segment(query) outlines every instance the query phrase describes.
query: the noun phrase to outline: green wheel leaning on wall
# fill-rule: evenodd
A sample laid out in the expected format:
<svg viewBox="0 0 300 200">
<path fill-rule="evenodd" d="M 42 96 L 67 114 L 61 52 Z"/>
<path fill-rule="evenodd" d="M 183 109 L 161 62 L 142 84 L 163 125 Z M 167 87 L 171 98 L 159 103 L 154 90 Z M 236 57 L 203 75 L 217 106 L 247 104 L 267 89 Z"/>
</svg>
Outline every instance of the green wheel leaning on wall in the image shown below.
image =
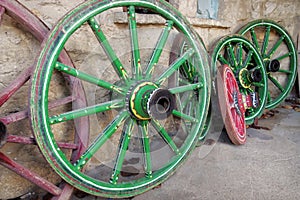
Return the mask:
<svg viewBox="0 0 300 200">
<path fill-rule="evenodd" d="M 297 52 L 291 37 L 285 29 L 274 21 L 265 19 L 259 19 L 251 22 L 245 25 L 238 33 L 248 38 L 254 45 L 262 57 L 263 59 L 268 80 L 268 91 L 266 108 L 269 109 L 275 108 L 277 106 L 288 96 L 294 85 L 297 74 Z"/>
<path fill-rule="evenodd" d="M 188 23 L 177 10 L 164 1 L 128 0 L 109 0 L 99 1 L 93 0 L 82 4 L 67 14 L 53 28 L 45 42 L 36 63 L 36 68 L 32 81 L 32 86 L 30 102 L 32 125 L 37 142 L 43 154 L 54 170 L 67 182 L 80 190 L 94 195 L 106 197 L 128 197 L 136 195 L 151 189 L 159 184 L 172 174 L 188 156 L 196 144 L 204 126 L 210 102 L 210 76 L 206 52 L 197 36 Z M 80 79 L 84 84 L 95 87 L 95 98 L 95 102 L 87 107 L 62 113 L 49 112 L 48 107 L 49 91 L 56 88 L 51 88 L 52 74 L 59 71 Z M 89 115 L 91 124 L 96 127 L 97 134 L 90 136 L 91 142 L 79 159 L 71 162 L 57 145 L 56 138 L 59 132 L 53 128 L 56 124 L 73 123 L 74 119 Z M 76 34 L 80 34 L 81 30 L 87 28 L 86 34 L 92 34 L 87 39 L 94 37 L 101 44 L 94 48 L 90 43 L 91 52 L 103 51 L 102 57 L 106 57 L 103 62 L 90 63 L 92 56 L 77 62 L 88 70 L 74 69 L 59 62 L 57 58 L 64 47 L 70 48 L 74 39 L 77 46 L 84 42 L 76 40 Z M 156 38 L 153 30 L 157 30 L 150 23 L 144 28 L 140 28 L 139 21 L 141 15 L 134 11 L 143 8 L 149 10 L 155 18 L 164 22 L 159 26 L 160 36 Z M 176 34 L 182 34 L 187 42 L 187 51 L 170 64 L 168 56 Z M 193 79 L 181 76 L 179 70 L 187 60 L 193 65 Z M 125 9 L 127 21 L 121 25 L 116 23 L 106 26 L 104 22 L 109 23 L 117 13 L 121 14 Z M 143 40 L 149 36 L 154 47 L 144 46 Z M 118 31 L 108 38 L 108 32 L 116 26 Z M 152 31 L 146 36 L 145 30 Z M 125 38 L 120 34 L 129 34 Z M 79 55 L 76 60 L 83 58 Z M 115 38 L 118 42 L 112 43 Z M 121 27 L 126 28 L 127 32 Z M 85 172 L 80 171 L 84 168 Z"/>
<path fill-rule="evenodd" d="M 184 54 L 188 49 L 189 48 L 184 36 L 185 35 L 179 34 L 175 36 L 175 39 L 171 49 L 169 62 L 170 64 L 174 62 L 177 58 Z M 194 65 L 188 60 L 179 68 L 179 72 L 178 76 L 181 77 L 185 77 L 183 78 L 188 79 L 192 82 L 198 75 L 195 72 Z M 200 141 L 204 140 L 206 135 L 208 134 L 211 124 L 211 102 L 210 105 L 206 121 L 203 129 L 201 134 L 199 138 L 199 142 Z M 188 103 L 193 105 L 193 102 Z M 203 41 L 202 40 L 199 35 L 200 40 Z M 173 76 L 174 79 L 177 76 Z M 205 45 L 202 41 L 203 46 Z"/>
</svg>

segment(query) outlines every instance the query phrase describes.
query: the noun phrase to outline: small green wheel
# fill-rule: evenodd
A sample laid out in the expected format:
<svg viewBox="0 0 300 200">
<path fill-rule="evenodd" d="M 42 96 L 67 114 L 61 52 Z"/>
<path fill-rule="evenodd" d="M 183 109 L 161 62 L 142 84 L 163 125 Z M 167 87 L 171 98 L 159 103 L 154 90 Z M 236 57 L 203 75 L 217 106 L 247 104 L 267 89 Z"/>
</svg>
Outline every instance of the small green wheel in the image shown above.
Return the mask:
<svg viewBox="0 0 300 200">
<path fill-rule="evenodd" d="M 181 14 L 165 1 L 127 0 L 92 0 L 82 4 L 69 13 L 53 28 L 45 42 L 37 61 L 32 83 L 30 102 L 31 118 L 33 130 L 38 144 L 43 154 L 53 169 L 67 182 L 78 189 L 93 195 L 112 198 L 130 197 L 146 191 L 156 186 L 169 177 L 186 158 L 197 143 L 204 125 L 209 106 L 210 96 L 210 75 L 207 60 L 207 54 L 198 37 Z M 70 75 L 84 83 L 89 106 L 72 110 L 62 113 L 48 110 L 49 91 L 56 89 L 51 87 L 53 81 L 52 74 L 58 71 Z M 88 116 L 91 124 L 90 135 L 90 142 L 79 159 L 68 161 L 66 154 L 57 146 L 57 138 L 61 131 L 54 126 L 71 123 L 84 116 Z M 77 55 L 75 60 L 80 64 L 75 69 L 61 63 L 57 59 L 63 48 L 69 49 L 89 46 L 91 55 Z M 169 65 L 169 56 L 174 39 L 177 34 L 183 35 L 186 42 L 187 50 Z M 155 27 L 149 24 L 140 28 L 140 18 L 146 18 L 134 11 L 144 9 L 150 11 L 152 19 L 163 21 L 161 25 Z M 178 76 L 183 65 L 188 60 L 193 66 L 193 79 L 183 76 Z M 117 23 L 112 20 L 114 15 L 123 16 Z M 77 39 L 81 33 L 86 34 L 86 41 Z M 144 42 L 148 37 L 149 43 Z M 157 35 L 155 30 L 160 30 Z M 99 41 L 100 45 L 93 40 Z"/>
<path fill-rule="evenodd" d="M 285 29 L 274 21 L 264 19 L 260 19 L 251 22 L 244 26 L 238 33 L 249 39 L 253 43 L 255 47 L 259 52 L 263 59 L 268 79 L 268 91 L 266 108 L 271 109 L 277 106 L 285 99 L 292 89 L 296 78 L 297 72 L 297 52 L 294 45 L 293 41 L 291 37 Z"/>
<path fill-rule="evenodd" d="M 213 69 L 214 77 L 216 77 L 217 69 L 223 65 L 228 65 L 231 69 L 234 74 L 239 86 L 239 91 L 243 94 L 244 102 L 244 106 L 246 110 L 245 115 L 246 124 L 252 124 L 255 118 L 259 117 L 262 113 L 265 107 L 268 86 L 267 83 L 266 73 L 264 67 L 263 61 L 259 53 L 256 49 L 253 44 L 243 37 L 238 35 L 234 35 L 230 36 L 227 36 L 218 41 L 214 48 L 212 55 L 212 61 L 211 65 Z"/>
<path fill-rule="evenodd" d="M 172 63 L 181 56 L 189 49 L 188 44 L 185 40 L 185 39 L 184 35 L 180 34 L 176 35 L 176 36 L 174 40 L 175 41 L 172 45 L 169 61 L 170 65 Z M 182 77 L 185 79 L 189 79 L 191 83 L 198 76 L 195 72 L 194 65 L 191 61 L 192 60 L 187 60 L 179 69 L 179 73 L 178 75 L 174 75 L 171 77 L 175 80 L 177 76 Z M 211 105 L 210 105 L 206 121 L 203 129 L 201 134 L 198 141 L 202 141 L 208 133 L 210 128 L 211 122 Z M 204 44 L 200 36 L 198 36 L 204 48 L 205 48 Z M 192 102 L 188 103 L 192 105 Z"/>
</svg>

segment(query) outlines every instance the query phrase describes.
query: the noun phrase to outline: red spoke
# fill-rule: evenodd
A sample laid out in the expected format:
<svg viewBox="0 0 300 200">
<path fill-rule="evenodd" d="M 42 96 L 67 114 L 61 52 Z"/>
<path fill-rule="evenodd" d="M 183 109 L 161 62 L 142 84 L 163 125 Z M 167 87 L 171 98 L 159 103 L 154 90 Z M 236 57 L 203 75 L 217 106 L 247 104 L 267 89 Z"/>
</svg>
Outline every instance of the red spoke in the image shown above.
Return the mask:
<svg viewBox="0 0 300 200">
<path fill-rule="evenodd" d="M 12 135 L 8 135 L 7 138 L 7 142 L 14 143 L 26 144 L 31 145 L 35 145 L 37 144 L 35 138 L 31 137 L 24 136 Z M 78 147 L 78 145 L 73 143 L 63 142 L 59 142 L 57 143 L 60 148 L 69 149 L 77 149 Z"/>
<path fill-rule="evenodd" d="M 25 110 L 21 111 L 14 113 L 8 115 L 3 117 L 0 117 L 0 121 L 4 123 L 6 125 L 19 121 L 28 117 L 28 110 Z M 50 109 L 72 102 L 74 97 L 73 96 L 70 96 L 54 101 L 49 104 L 49 109 Z"/>
<path fill-rule="evenodd" d="M 28 180 L 42 188 L 50 193 L 54 195 L 60 195 L 61 193 L 61 189 L 55 185 L 45 179 L 41 177 L 35 173 L 29 170 L 23 166 L 17 163 L 2 153 L 0 151 L 0 164 L 5 167 L 11 170 Z"/>
</svg>

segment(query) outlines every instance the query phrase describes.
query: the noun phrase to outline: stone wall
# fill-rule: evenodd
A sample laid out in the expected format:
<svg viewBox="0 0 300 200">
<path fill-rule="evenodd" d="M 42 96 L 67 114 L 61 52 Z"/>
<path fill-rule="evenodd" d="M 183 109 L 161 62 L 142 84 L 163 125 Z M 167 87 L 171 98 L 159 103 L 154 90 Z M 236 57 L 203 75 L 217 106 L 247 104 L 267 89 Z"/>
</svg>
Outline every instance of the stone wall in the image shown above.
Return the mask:
<svg viewBox="0 0 300 200">
<path fill-rule="evenodd" d="M 214 42 L 222 36 L 235 33 L 244 25 L 253 20 L 263 18 L 272 20 L 283 26 L 289 33 L 292 37 L 295 43 L 296 43 L 300 25 L 300 1 L 294 0 L 288 0 L 284 1 L 278 0 L 251 0 L 247 1 L 235 0 L 219 0 L 218 20 L 206 19 L 198 19 L 196 13 L 197 5 L 196 1 L 181 1 L 176 3 L 180 5 L 179 9 L 190 21 L 197 31 L 201 36 L 208 47 L 212 46 Z"/>
<path fill-rule="evenodd" d="M 219 38 L 225 35 L 236 33 L 242 26 L 255 19 L 260 19 L 262 18 L 271 19 L 285 27 L 293 38 L 294 42 L 296 42 L 299 32 L 300 22 L 300 1 L 294 0 L 287 0 L 283 1 L 279 0 L 251 0 L 247 1 L 237 0 L 219 0 L 218 18 L 216 20 L 210 19 L 202 19 L 197 17 L 197 0 L 188 0 L 184 1 L 176 0 L 170 0 L 170 3 L 176 7 L 191 23 L 203 39 L 205 43 L 208 47 L 212 45 Z M 49 0 L 45 1 L 31 0 L 21 0 L 22 3 L 41 18 L 50 28 L 55 22 L 69 10 L 77 4 L 83 2 L 83 0 L 75 0 L 71 2 L 66 0 Z"/>
<path fill-rule="evenodd" d="M 286 28 L 296 42 L 299 33 L 300 21 L 300 0 L 251 0 L 247 1 L 237 0 L 219 0 L 218 20 L 198 18 L 196 13 L 197 9 L 197 0 L 170 0 L 189 21 L 202 38 L 209 51 L 214 43 L 221 37 L 226 35 L 235 33 L 245 24 L 255 19 L 264 18 L 272 19 Z M 0 92 L 25 68 L 32 65 L 35 58 L 40 48 L 39 42 L 30 34 L 25 31 L 9 17 L 5 15 L 0 28 Z M 38 0 L 18 0 L 23 4 L 51 28 L 66 12 L 85 0 L 46 0 L 42 1 Z M 56 182 L 60 179 L 49 173 L 42 168 L 45 164 L 37 148 L 24 147 L 19 145 L 15 146 L 6 145 L 0 150 L 12 158 L 44 176 L 48 176 L 51 181 Z M 21 195 L 36 188 L 28 183 L 23 183 L 20 178 L 2 167 L 0 167 L 0 199 L 13 198 Z M 97 49 L 90 49 L 88 45 L 96 42 L 91 39 L 86 37 L 85 33 L 81 32 L 76 35 L 77 42 L 68 43 L 68 48 L 75 64 L 80 64 L 79 58 L 89 57 L 91 63 L 93 60 L 93 56 L 98 57 Z M 28 84 L 6 104 L 0 110 L 0 116 L 4 113 L 12 113 L 26 108 L 28 92 Z M 9 132 L 13 134 L 23 133 L 30 134 L 29 122 L 23 122 L 21 126 L 10 127 Z M 108 37 L 116 37 L 121 39 L 129 36 L 118 30 L 117 27 L 106 27 L 109 32 Z M 124 19 L 116 14 L 106 16 L 106 22 L 114 20 L 115 23 L 122 24 Z M 155 23 L 150 25 L 156 38 L 161 29 Z M 143 23 L 139 27 L 143 30 Z M 148 40 L 152 35 L 147 35 Z M 119 49 L 120 53 L 125 49 Z M 78 44 L 79 40 L 83 44 Z M 161 24 L 158 20 L 157 24 Z M 144 24 L 147 24 L 147 19 Z"/>
</svg>

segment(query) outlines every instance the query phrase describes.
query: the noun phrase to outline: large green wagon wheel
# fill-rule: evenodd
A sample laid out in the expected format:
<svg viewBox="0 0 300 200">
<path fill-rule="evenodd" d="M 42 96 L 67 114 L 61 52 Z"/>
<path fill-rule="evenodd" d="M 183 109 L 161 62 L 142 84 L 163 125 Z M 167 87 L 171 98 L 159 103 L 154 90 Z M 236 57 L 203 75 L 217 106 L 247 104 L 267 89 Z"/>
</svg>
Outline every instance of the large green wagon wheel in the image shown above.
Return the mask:
<svg viewBox="0 0 300 200">
<path fill-rule="evenodd" d="M 264 19 L 260 19 L 251 22 L 244 26 L 238 33 L 250 39 L 249 40 L 253 43 L 255 47 L 260 53 L 264 61 L 265 68 L 267 73 L 268 81 L 268 92 L 266 108 L 271 109 L 277 106 L 285 99 L 292 89 L 296 78 L 297 62 L 297 52 L 291 37 L 285 29 L 274 21 Z"/>
<path fill-rule="evenodd" d="M 246 109 L 245 118 L 247 124 L 252 124 L 255 118 L 261 115 L 265 107 L 267 92 L 267 87 L 268 89 L 266 74 L 261 56 L 254 46 L 246 39 L 241 36 L 237 35 L 233 35 L 231 36 L 227 36 L 218 41 L 214 48 L 212 55 L 212 61 L 211 65 L 213 69 L 214 76 L 215 76 L 217 68 L 223 65 L 228 65 L 232 70 L 234 74 L 239 85 L 240 92 L 244 95 L 245 109 Z"/>
<path fill-rule="evenodd" d="M 177 41 L 172 44 L 171 52 L 170 53 L 169 64 L 173 63 L 173 62 L 185 53 L 189 48 L 188 44 L 185 40 L 185 36 L 181 34 L 177 34 L 175 37 L 174 41 Z M 183 77 L 184 79 L 188 79 L 191 83 L 198 75 L 195 71 L 193 63 L 188 58 L 182 65 L 179 69 L 179 74 L 175 74 L 171 77 L 173 78 L 171 81 L 173 82 L 177 75 L 179 78 Z M 208 111 L 208 113 L 204 127 L 200 134 L 199 141 L 201 141 L 205 138 L 209 131 L 211 123 L 211 104 Z M 204 47 L 205 47 L 203 42 L 200 36 L 198 36 L 203 46 Z M 193 104 L 193 102 L 189 102 L 189 104 Z"/>
<path fill-rule="evenodd" d="M 39 147 L 49 163 L 59 175 L 69 183 L 78 189 L 94 195 L 108 197 L 127 197 L 139 194 L 150 189 L 159 184 L 169 176 L 185 159 L 194 147 L 197 142 L 205 121 L 209 105 L 210 76 L 208 71 L 206 53 L 196 35 L 178 11 L 164 1 L 112 0 L 102 1 L 94 0 L 83 3 L 64 17 L 53 29 L 45 43 L 37 62 L 33 80 L 30 102 L 31 107 L 32 125 Z M 63 113 L 49 113 L 48 108 L 48 93 L 51 88 L 52 74 L 56 71 L 60 71 L 80 79 L 84 84 L 94 86 L 96 93 L 94 97 L 87 92 L 90 98 L 95 98 L 95 102 L 87 107 Z M 90 135 L 92 141 L 78 160 L 70 162 L 58 146 L 56 140 L 56 124 L 72 123 L 74 119 L 89 115 L 91 123 L 97 127 L 95 135 Z M 100 42 L 102 48 L 90 47 L 93 52 L 98 51 L 105 52 L 101 56 L 107 58 L 100 62 L 90 62 L 90 57 L 81 61 L 84 68 L 74 69 L 59 62 L 57 58 L 64 46 L 72 45 L 71 41 L 81 32 L 90 33 Z M 156 38 L 152 26 L 144 29 L 138 29 L 139 15 L 135 13 L 136 7 L 146 9 L 154 13 L 156 18 L 164 21 L 166 26 L 159 27 L 161 34 Z M 179 33 L 184 35 L 188 47 L 187 51 L 172 63 L 168 63 L 171 45 L 174 41 L 174 35 Z M 123 11 L 127 9 L 128 15 L 127 29 L 129 37 L 120 37 L 116 34 L 121 33 L 127 34 L 122 25 L 111 24 L 105 29 L 105 22 L 111 21 L 106 17 Z M 194 65 L 194 80 L 183 77 L 174 78 L 181 67 L 188 60 Z M 152 48 L 140 45 L 147 36 L 141 35 L 150 30 Z M 117 28 L 114 36 L 108 37 L 106 30 L 110 30 Z M 88 39 L 93 38 L 87 34 Z M 154 45 L 153 40 L 158 41 Z M 82 30 L 86 28 L 90 31 Z M 85 168 L 85 172 L 80 171 Z"/>
</svg>

